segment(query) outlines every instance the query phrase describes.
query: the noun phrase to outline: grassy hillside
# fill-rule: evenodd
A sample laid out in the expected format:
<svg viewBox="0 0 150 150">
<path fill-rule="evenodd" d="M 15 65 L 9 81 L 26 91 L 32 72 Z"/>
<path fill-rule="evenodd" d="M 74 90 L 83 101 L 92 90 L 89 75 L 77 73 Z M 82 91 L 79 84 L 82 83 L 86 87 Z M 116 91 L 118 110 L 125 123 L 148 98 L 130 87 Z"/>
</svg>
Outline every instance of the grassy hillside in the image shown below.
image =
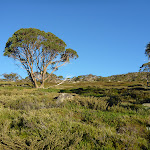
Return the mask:
<svg viewBox="0 0 150 150">
<path fill-rule="evenodd" d="M 63 85 L 57 86 L 52 86 L 55 84 L 46 84 L 47 89 L 34 89 L 28 84 L 11 82 L 13 83 L 4 82 L 0 82 L 0 149 L 9 150 L 11 149 L 16 150 L 46 150 L 50 149 L 59 150 L 63 149 L 74 150 L 114 150 L 119 149 L 142 150 L 140 149 L 146 150 L 150 149 L 150 108 L 142 105 L 144 103 L 150 103 L 150 88 L 146 87 L 144 82 L 108 82 L 96 81 L 94 82 L 64 83 Z M 62 93 L 69 93 L 74 96 L 72 100 L 68 99 L 61 103 L 57 103 L 56 97 Z"/>
<path fill-rule="evenodd" d="M 131 73 L 118 75 L 115 75 L 108 77 L 108 80 L 113 81 L 122 81 L 126 82 L 141 81 L 146 81 L 147 79 L 147 73 L 145 72 L 135 72 Z"/>
<path fill-rule="evenodd" d="M 145 72 L 134 72 L 130 73 L 117 75 L 114 75 L 106 77 L 98 76 L 90 74 L 88 75 L 83 75 L 76 77 L 74 77 L 70 80 L 73 81 L 89 81 L 87 82 L 96 81 L 106 81 L 104 82 L 108 81 L 111 82 L 109 81 L 114 82 L 131 82 L 135 81 L 137 82 L 142 81 L 146 81 L 147 79 L 147 73 Z"/>
</svg>

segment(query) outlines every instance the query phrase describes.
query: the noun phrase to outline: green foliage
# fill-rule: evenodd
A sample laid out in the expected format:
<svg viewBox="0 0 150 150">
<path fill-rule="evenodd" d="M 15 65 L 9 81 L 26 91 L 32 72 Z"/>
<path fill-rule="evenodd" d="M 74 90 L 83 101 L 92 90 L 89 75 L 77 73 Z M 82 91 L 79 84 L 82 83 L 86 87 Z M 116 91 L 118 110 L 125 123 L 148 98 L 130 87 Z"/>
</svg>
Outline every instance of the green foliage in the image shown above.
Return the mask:
<svg viewBox="0 0 150 150">
<path fill-rule="evenodd" d="M 104 84 L 103 87 L 95 87 L 96 83 L 92 87 L 92 83 L 89 83 L 90 86 L 69 89 L 69 88 L 61 90 L 56 88 L 42 89 L 30 89 L 26 88 L 22 89 L 18 89 L 14 87 L 8 88 L 1 88 L 0 93 L 0 149 L 32 149 L 38 150 L 59 149 L 69 149 L 74 150 L 87 149 L 98 150 L 96 149 L 104 150 L 108 149 L 115 150 L 125 149 L 142 150 L 148 150 L 150 147 L 149 143 L 150 139 L 150 132 L 147 130 L 150 125 L 150 109 L 141 105 L 136 103 L 139 99 L 143 99 L 143 101 L 149 97 L 149 88 L 144 88 L 137 83 L 132 84 L 124 83 L 122 88 L 116 83 L 118 87 L 112 88 L 111 83 L 108 83 L 110 86 Z M 67 100 L 58 105 L 55 98 L 59 95 L 59 92 L 72 92 L 76 93 L 72 100 Z M 110 100 L 114 105 L 109 105 Z M 90 92 L 92 96 L 87 96 Z M 74 84 L 74 87 L 79 85 Z M 102 97 L 97 95 L 102 94 Z"/>
<path fill-rule="evenodd" d="M 59 93 L 61 91 L 59 89 L 49 88 L 47 89 L 38 89 L 38 91 L 47 92 L 52 92 Z"/>
<path fill-rule="evenodd" d="M 147 45 L 145 51 L 145 55 L 149 57 L 150 57 L 150 43 L 148 44 Z"/>
<path fill-rule="evenodd" d="M 4 73 L 5 74 L 2 74 L 4 78 L 4 80 L 9 81 L 16 81 L 20 79 L 21 77 L 16 73 L 12 73 L 8 74 Z"/>
<path fill-rule="evenodd" d="M 89 82 L 99 81 L 104 82 L 122 82 L 120 83 L 127 82 L 131 82 L 135 81 L 137 82 L 142 81 L 146 81 L 147 79 L 147 73 L 145 72 L 134 72 L 132 73 L 122 74 L 118 75 L 114 75 L 106 77 L 98 76 L 90 74 L 88 75 L 82 75 L 77 77 L 73 77 L 72 80 L 73 81 L 80 82 L 78 81 L 82 82 L 80 81 Z"/>
<path fill-rule="evenodd" d="M 62 80 L 64 77 L 62 76 L 58 76 L 58 79 Z"/>
<path fill-rule="evenodd" d="M 49 77 L 50 79 L 50 75 L 60 67 L 66 63 L 68 63 L 71 59 L 75 59 L 79 57 L 76 51 L 70 48 L 66 49 L 67 44 L 66 46 L 65 42 L 53 34 L 49 32 L 40 31 L 39 29 L 31 28 L 22 28 L 14 33 L 8 40 L 5 47 L 4 56 L 7 56 L 19 61 L 23 68 L 27 71 L 29 78 L 32 82 L 34 86 L 38 88 L 37 80 L 39 79 L 38 76 L 40 74 L 41 85 L 40 87 L 44 88 L 44 83 Z M 47 76 L 46 75 L 46 71 L 51 69 L 51 73 Z"/>
<path fill-rule="evenodd" d="M 143 64 L 140 68 L 142 69 L 140 71 L 146 72 L 150 72 L 150 62 Z"/>
<path fill-rule="evenodd" d="M 103 96 L 103 89 L 92 87 L 85 87 L 87 88 L 82 88 L 72 89 L 68 90 L 70 89 L 61 90 L 60 92 L 65 93 L 74 93 L 85 96 L 88 96 L 101 97 Z"/>
<path fill-rule="evenodd" d="M 150 78 L 149 80 L 150 76 L 150 61 L 148 61 L 149 62 L 144 64 L 140 67 L 141 69 L 139 70 L 147 73 L 147 86 L 149 86 L 149 82 Z M 148 58 L 148 60 L 150 60 L 150 43 L 148 44 L 147 45 L 145 50 L 145 54 Z"/>
<path fill-rule="evenodd" d="M 108 100 L 109 106 L 117 105 L 118 104 L 123 101 L 127 101 L 131 100 L 133 103 L 140 104 L 148 102 L 150 102 L 150 94 L 149 89 L 141 88 L 137 87 L 138 83 L 136 86 L 128 86 L 133 88 L 120 88 L 122 89 L 115 88 L 107 89 L 96 87 L 91 87 L 89 86 L 85 88 L 67 89 L 60 90 L 60 92 L 65 93 L 75 93 L 84 96 L 102 97 L 106 97 L 110 98 Z"/>
</svg>

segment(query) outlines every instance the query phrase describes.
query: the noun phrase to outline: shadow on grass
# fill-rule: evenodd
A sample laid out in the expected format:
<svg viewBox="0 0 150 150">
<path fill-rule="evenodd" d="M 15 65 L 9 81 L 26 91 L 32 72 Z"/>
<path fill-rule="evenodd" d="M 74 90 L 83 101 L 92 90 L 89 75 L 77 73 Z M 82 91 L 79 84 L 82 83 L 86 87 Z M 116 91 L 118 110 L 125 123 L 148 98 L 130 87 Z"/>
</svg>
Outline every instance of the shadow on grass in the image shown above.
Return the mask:
<svg viewBox="0 0 150 150">
<path fill-rule="evenodd" d="M 109 97 L 108 101 L 108 106 L 118 105 L 119 104 L 124 101 L 129 102 L 127 103 L 137 104 L 150 103 L 150 90 L 149 88 L 137 87 L 136 86 L 131 88 L 124 88 L 120 89 L 116 88 L 107 89 L 103 89 L 95 87 L 90 87 L 90 86 L 86 88 L 67 89 L 60 90 L 60 93 L 75 93 L 85 97 L 91 96 L 92 97 Z M 134 105 L 133 107 L 135 107 Z"/>
<path fill-rule="evenodd" d="M 89 96 L 100 97 L 104 97 L 104 93 L 103 95 L 104 91 L 103 93 L 104 90 L 103 89 L 95 88 L 88 87 L 86 88 L 81 88 L 73 89 L 67 90 L 69 89 L 60 90 L 60 93 L 74 93 L 84 96 Z"/>
</svg>

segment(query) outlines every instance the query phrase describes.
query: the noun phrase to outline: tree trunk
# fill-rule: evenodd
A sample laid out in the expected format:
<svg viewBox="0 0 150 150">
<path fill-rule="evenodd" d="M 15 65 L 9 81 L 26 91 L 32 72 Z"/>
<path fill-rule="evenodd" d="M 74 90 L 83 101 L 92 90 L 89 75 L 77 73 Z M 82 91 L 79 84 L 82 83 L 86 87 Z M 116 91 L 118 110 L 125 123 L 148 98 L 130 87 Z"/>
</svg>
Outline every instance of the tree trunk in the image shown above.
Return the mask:
<svg viewBox="0 0 150 150">
<path fill-rule="evenodd" d="M 149 87 L 149 72 L 147 72 L 147 87 Z"/>
<path fill-rule="evenodd" d="M 47 68 L 42 69 L 44 70 L 42 74 L 40 75 L 42 75 L 42 79 L 41 84 L 39 88 L 44 88 L 45 77 L 46 69 Z"/>
<path fill-rule="evenodd" d="M 44 88 L 44 79 L 41 83 L 42 84 L 38 87 L 40 88 Z"/>
<path fill-rule="evenodd" d="M 37 83 L 35 77 L 33 80 L 33 77 L 30 73 L 29 76 L 32 83 L 35 88 L 39 88 L 38 84 Z"/>
<path fill-rule="evenodd" d="M 35 82 L 34 81 L 34 86 L 35 88 L 39 88 L 38 84 Z"/>
<path fill-rule="evenodd" d="M 32 79 L 31 81 L 32 83 L 35 88 L 39 88 L 38 84 L 37 83 L 37 82 Z"/>
</svg>

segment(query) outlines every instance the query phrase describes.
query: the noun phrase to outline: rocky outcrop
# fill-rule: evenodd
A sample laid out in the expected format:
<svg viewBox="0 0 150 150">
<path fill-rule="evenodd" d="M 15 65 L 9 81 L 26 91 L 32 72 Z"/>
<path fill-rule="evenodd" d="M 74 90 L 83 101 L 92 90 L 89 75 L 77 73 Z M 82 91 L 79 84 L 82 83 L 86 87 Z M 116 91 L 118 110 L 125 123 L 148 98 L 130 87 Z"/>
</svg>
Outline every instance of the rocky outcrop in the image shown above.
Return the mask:
<svg viewBox="0 0 150 150">
<path fill-rule="evenodd" d="M 64 102 L 66 100 L 72 100 L 74 96 L 74 95 L 67 93 L 61 93 L 58 97 L 54 98 L 56 99 L 56 103 L 58 104 Z"/>
</svg>

